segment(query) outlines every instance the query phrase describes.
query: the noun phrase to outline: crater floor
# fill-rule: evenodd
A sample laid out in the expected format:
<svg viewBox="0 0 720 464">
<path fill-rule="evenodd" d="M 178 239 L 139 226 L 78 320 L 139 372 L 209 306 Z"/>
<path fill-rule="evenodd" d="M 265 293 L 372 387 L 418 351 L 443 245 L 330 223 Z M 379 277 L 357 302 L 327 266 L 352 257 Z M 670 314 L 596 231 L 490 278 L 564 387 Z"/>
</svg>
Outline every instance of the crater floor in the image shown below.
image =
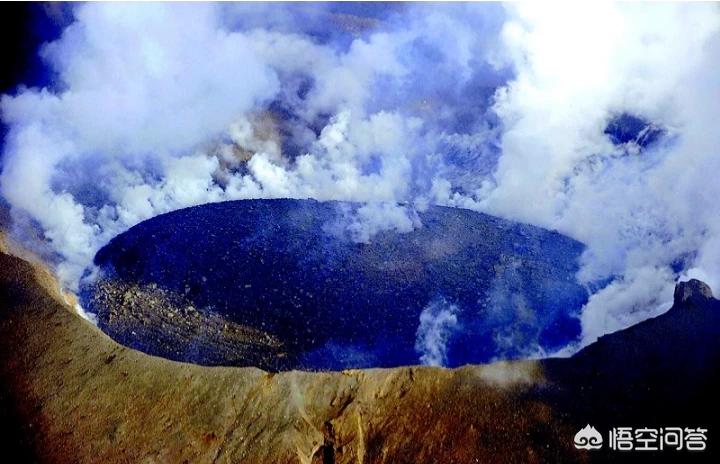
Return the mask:
<svg viewBox="0 0 720 464">
<path fill-rule="evenodd" d="M 103 277 L 83 291 L 84 306 L 98 314 L 100 327 L 119 342 L 151 354 L 200 364 L 249 365 L 275 370 L 298 368 L 311 370 L 396 366 L 438 361 L 450 367 L 498 358 L 521 358 L 539 349 L 553 350 L 576 338 L 580 329 L 575 315 L 587 298 L 586 290 L 574 280 L 582 244 L 558 233 L 462 209 L 433 207 L 417 214 L 421 225 L 410 232 L 381 231 L 365 243 L 354 241 L 346 231 L 357 219 L 358 204 L 304 200 L 247 200 L 197 206 L 149 219 L 115 238 L 95 256 Z"/>
</svg>

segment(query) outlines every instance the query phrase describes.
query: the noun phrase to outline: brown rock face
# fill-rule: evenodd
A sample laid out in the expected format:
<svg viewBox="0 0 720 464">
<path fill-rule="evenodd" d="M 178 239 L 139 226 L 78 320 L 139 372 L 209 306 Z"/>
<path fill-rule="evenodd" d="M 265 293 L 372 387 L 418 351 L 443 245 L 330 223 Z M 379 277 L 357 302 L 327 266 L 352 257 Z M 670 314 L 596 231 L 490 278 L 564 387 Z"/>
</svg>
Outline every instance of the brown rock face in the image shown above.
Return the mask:
<svg viewBox="0 0 720 464">
<path fill-rule="evenodd" d="M 273 375 L 254 368 L 201 367 L 148 356 L 119 345 L 75 314 L 47 289 L 52 288 L 52 278 L 19 259 L 0 254 L 0 379 L 4 448 L 24 451 L 30 460 L 42 462 L 147 462 L 347 463 L 412 462 L 543 462 L 576 459 L 581 456 L 572 446 L 573 433 L 543 401 L 530 398 L 527 393 L 543 382 L 541 369 L 536 362 L 504 363 L 451 370 L 417 367 L 324 373 L 290 372 Z"/>
</svg>

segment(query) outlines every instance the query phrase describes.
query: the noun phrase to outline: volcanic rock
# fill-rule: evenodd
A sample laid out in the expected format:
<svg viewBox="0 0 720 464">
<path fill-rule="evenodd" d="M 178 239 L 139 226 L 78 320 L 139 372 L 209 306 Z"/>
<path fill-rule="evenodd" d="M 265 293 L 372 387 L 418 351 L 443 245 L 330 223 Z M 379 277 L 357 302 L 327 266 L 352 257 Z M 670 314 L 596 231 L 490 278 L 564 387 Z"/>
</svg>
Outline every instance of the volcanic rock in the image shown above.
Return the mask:
<svg viewBox="0 0 720 464">
<path fill-rule="evenodd" d="M 702 306 L 713 300 L 713 295 L 712 291 L 708 285 L 701 281 L 696 279 L 692 279 L 686 282 L 680 282 L 676 287 L 674 293 L 674 306 L 688 306 L 692 307 L 697 306 Z"/>
</svg>

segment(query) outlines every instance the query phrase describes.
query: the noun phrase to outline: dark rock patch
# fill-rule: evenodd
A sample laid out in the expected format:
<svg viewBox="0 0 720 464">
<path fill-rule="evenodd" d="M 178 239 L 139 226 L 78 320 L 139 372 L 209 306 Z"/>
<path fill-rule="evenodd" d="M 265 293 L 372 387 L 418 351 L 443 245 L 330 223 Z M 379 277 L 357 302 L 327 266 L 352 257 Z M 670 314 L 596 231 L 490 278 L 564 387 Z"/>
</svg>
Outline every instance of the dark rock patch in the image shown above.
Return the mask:
<svg viewBox="0 0 720 464">
<path fill-rule="evenodd" d="M 203 364 L 257 365 L 272 368 L 251 358 L 241 360 L 208 354 L 183 357 L 189 346 L 203 345 L 202 337 L 188 339 L 164 317 L 150 323 L 152 335 L 145 339 L 132 334 L 153 311 L 143 308 L 143 316 L 111 317 L 110 306 L 118 310 L 119 304 L 95 297 L 105 284 L 146 288 L 152 285 L 194 307 L 202 315 L 210 314 L 278 340 L 287 356 L 288 368 L 333 369 L 418 364 L 420 357 L 417 341 L 423 310 L 440 302 L 449 307 L 436 309 L 432 318 L 451 310 L 451 326 L 426 324 L 428 344 L 437 332 L 444 337 L 446 364 L 452 366 L 486 361 L 495 357 L 520 358 L 535 350 L 562 346 L 579 335 L 579 324 L 575 316 L 588 297 L 585 289 L 576 282 L 577 260 L 584 246 L 558 233 L 462 209 L 434 207 L 418 214 L 422 226 L 406 234 L 391 230 L 378 233 L 367 243 L 357 243 L 340 232 L 345 216 L 359 205 L 305 200 L 249 200 L 199 206 L 149 219 L 115 238 L 97 254 L 96 263 L 102 271 L 104 284 L 86 289 L 83 298 L 89 310 L 99 313 L 100 327 L 123 344 L 166 357 L 170 350 L 181 359 Z M 210 353 L 212 348 L 202 348 L 197 352 Z"/>
</svg>

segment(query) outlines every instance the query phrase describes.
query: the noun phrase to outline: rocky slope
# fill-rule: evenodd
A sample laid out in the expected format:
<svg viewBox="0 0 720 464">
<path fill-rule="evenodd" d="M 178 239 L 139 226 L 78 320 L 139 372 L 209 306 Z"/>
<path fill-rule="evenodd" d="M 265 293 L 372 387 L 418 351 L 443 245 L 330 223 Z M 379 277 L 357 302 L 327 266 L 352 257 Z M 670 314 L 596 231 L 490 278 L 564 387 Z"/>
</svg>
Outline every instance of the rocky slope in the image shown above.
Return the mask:
<svg viewBox="0 0 720 464">
<path fill-rule="evenodd" d="M 124 327 L 127 332 L 126 336 L 133 339 L 132 347 L 168 359 L 191 362 L 203 362 L 210 365 L 250 365 L 274 371 L 282 370 L 287 364 L 288 354 L 281 341 L 266 332 L 233 322 L 213 312 L 199 311 L 187 300 L 154 284 L 142 285 L 132 285 L 120 280 L 104 280 L 96 283 L 92 306 L 103 309 L 101 315 L 104 325 L 108 327 Z"/>
</svg>

